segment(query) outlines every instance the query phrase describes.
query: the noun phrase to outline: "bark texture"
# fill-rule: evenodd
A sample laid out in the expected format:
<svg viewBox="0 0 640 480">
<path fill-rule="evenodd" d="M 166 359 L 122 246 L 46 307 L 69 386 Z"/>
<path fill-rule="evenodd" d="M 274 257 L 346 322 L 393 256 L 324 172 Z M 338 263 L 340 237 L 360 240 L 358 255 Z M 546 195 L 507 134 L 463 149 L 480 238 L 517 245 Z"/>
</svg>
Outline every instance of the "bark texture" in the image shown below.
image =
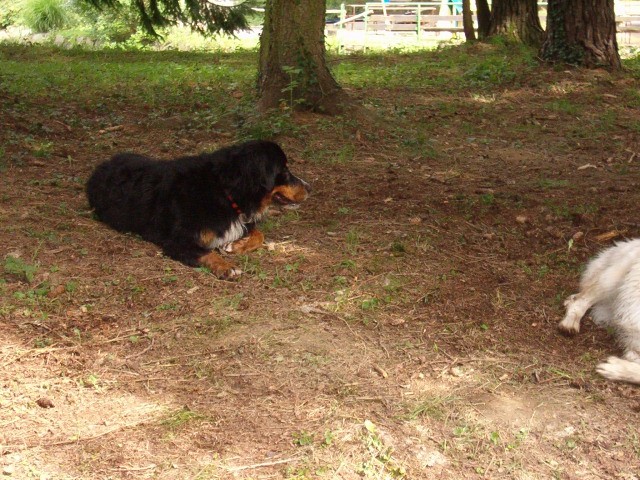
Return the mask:
<svg viewBox="0 0 640 480">
<path fill-rule="evenodd" d="M 549 61 L 561 62 L 589 67 L 604 67 L 614 70 L 618 70 L 622 68 L 617 46 L 614 0 L 549 0 L 548 5 L 547 28 L 547 38 L 543 45 L 541 53 L 542 58 Z"/>
<path fill-rule="evenodd" d="M 482 40 L 488 37 L 491 24 L 491 11 L 487 0 L 476 0 L 477 15 L 478 21 L 478 37 Z"/>
<path fill-rule="evenodd" d="M 468 42 L 472 42 L 476 40 L 475 32 L 473 22 L 473 18 L 470 6 L 470 0 L 462 0 L 463 27 L 466 41 Z"/>
<path fill-rule="evenodd" d="M 545 35 L 540 23 L 538 13 L 537 0 L 494 0 L 491 15 L 491 25 L 489 31 L 489 35 L 503 35 L 514 38 L 518 41 L 530 46 L 541 47 Z"/>
<path fill-rule="evenodd" d="M 326 6 L 324 0 L 267 0 L 265 7 L 265 20 L 260 42 L 258 86 L 260 96 L 259 108 L 263 110 L 284 106 L 297 110 L 311 110 L 332 114 L 340 112 L 348 98 L 333 77 L 326 64 L 324 35 Z"/>
</svg>

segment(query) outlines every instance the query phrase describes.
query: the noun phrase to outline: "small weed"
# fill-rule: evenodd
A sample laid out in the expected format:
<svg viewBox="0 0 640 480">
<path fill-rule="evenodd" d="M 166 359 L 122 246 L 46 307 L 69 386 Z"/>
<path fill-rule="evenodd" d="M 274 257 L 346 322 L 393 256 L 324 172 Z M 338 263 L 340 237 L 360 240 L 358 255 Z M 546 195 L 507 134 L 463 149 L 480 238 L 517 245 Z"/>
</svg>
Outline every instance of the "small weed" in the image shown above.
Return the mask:
<svg viewBox="0 0 640 480">
<path fill-rule="evenodd" d="M 78 282 L 76 281 L 67 281 L 65 285 L 65 291 L 68 293 L 73 293 L 77 290 L 78 286 Z"/>
<path fill-rule="evenodd" d="M 335 276 L 334 275 L 333 280 L 336 286 L 341 287 L 341 288 L 347 286 L 349 282 L 345 276 L 342 276 L 338 275 L 340 276 Z"/>
<path fill-rule="evenodd" d="M 4 269 L 5 273 L 18 276 L 20 279 L 29 283 L 32 283 L 35 277 L 38 268 L 34 265 L 30 265 L 20 258 L 9 255 L 5 258 Z"/>
<path fill-rule="evenodd" d="M 313 445 L 314 441 L 313 435 L 311 433 L 304 431 L 293 434 L 293 444 L 297 446 L 308 446 Z"/>
<path fill-rule="evenodd" d="M 83 387 L 88 388 L 98 388 L 100 381 L 98 376 L 93 374 L 89 374 L 89 375 L 80 379 L 80 383 Z"/>
<path fill-rule="evenodd" d="M 522 428 L 520 429 L 519 429 L 515 436 L 515 439 L 507 444 L 507 449 L 512 450 L 516 449 L 517 448 L 525 442 L 529 434 L 529 432 L 526 428 Z"/>
<path fill-rule="evenodd" d="M 422 400 L 412 407 L 406 415 L 406 419 L 413 420 L 423 417 L 428 417 L 437 420 L 443 420 L 451 412 L 453 405 L 457 399 L 455 397 L 447 396 L 433 396 Z"/>
<path fill-rule="evenodd" d="M 489 206 L 493 205 L 495 202 L 495 198 L 494 194 L 490 193 L 485 193 L 480 196 L 480 197 L 482 204 Z"/>
<path fill-rule="evenodd" d="M 547 108 L 553 111 L 564 113 L 569 115 L 576 116 L 580 113 L 580 108 L 569 100 L 563 98 L 551 102 L 547 104 Z"/>
<path fill-rule="evenodd" d="M 169 267 L 165 267 L 164 271 L 165 275 L 163 276 L 162 281 L 164 283 L 173 283 L 177 281 L 178 280 L 178 276 L 173 273 L 172 274 L 172 269 Z"/>
<path fill-rule="evenodd" d="M 370 458 L 363 462 L 358 469 L 358 473 L 365 478 L 404 478 L 406 474 L 406 470 L 397 462 L 393 456 L 393 449 L 386 446 L 380 436 L 374 423 L 369 420 L 365 420 L 364 425 L 364 442 L 370 457 Z"/>
<path fill-rule="evenodd" d="M 355 270 L 357 266 L 357 265 L 355 261 L 350 259 L 346 259 L 342 261 L 335 267 L 340 269 Z"/>
<path fill-rule="evenodd" d="M 186 406 L 181 409 L 171 413 L 163 420 L 159 423 L 173 431 L 174 431 L 188 423 L 194 421 L 200 421 L 209 420 L 207 416 L 198 413 L 193 411 Z"/>
<path fill-rule="evenodd" d="M 391 253 L 395 256 L 401 256 L 405 254 L 406 252 L 406 248 L 404 244 L 402 242 L 398 241 L 394 241 L 391 245 L 390 249 Z"/>
<path fill-rule="evenodd" d="M 362 310 L 366 311 L 370 311 L 375 309 L 379 307 L 380 303 L 380 300 L 374 297 L 372 298 L 366 299 L 362 301 L 360 306 Z"/>
<path fill-rule="evenodd" d="M 324 447 L 328 447 L 328 446 L 332 445 L 333 442 L 335 437 L 334 433 L 330 430 L 326 430 L 324 434 L 324 437 L 321 445 Z"/>
<path fill-rule="evenodd" d="M 240 260 L 241 270 L 247 274 L 256 276 L 259 279 L 263 281 L 267 279 L 267 272 L 261 267 L 260 259 L 255 256 L 241 255 Z"/>
<path fill-rule="evenodd" d="M 569 184 L 568 180 L 556 179 L 540 178 L 537 182 L 538 187 L 546 190 L 553 189 L 563 188 L 567 187 Z"/>
<path fill-rule="evenodd" d="M 32 152 L 35 157 L 42 158 L 48 158 L 52 155 L 53 149 L 53 142 L 41 142 L 43 143 L 36 144 L 32 146 Z"/>
<path fill-rule="evenodd" d="M 158 305 L 155 310 L 162 311 L 173 311 L 177 310 L 180 306 L 179 302 L 169 302 Z"/>
<path fill-rule="evenodd" d="M 34 340 L 34 347 L 37 348 L 45 348 L 53 344 L 53 340 L 47 337 L 42 337 Z"/>
<path fill-rule="evenodd" d="M 360 236 L 356 229 L 350 229 L 346 236 L 346 243 L 347 251 L 354 256 L 357 252 L 360 240 Z"/>
</svg>

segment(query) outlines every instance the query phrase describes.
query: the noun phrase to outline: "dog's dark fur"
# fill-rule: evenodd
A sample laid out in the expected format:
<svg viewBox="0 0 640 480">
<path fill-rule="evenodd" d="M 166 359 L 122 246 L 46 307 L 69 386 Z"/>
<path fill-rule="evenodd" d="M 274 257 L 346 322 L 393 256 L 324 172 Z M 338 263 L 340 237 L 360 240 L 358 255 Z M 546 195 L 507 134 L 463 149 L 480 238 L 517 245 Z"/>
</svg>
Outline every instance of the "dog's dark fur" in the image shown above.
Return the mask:
<svg viewBox="0 0 640 480">
<path fill-rule="evenodd" d="M 87 183 L 87 194 L 90 205 L 99 219 L 118 231 L 135 233 L 161 247 L 166 255 L 191 266 L 204 265 L 222 277 L 237 275 L 240 271 L 212 251 L 219 248 L 235 253 L 241 253 L 260 247 L 264 237 L 256 228 L 256 221 L 264 214 L 271 203 L 296 204 L 306 199 L 310 190 L 309 185 L 289 172 L 285 154 L 277 144 L 267 141 L 251 141 L 224 148 L 212 153 L 184 157 L 169 161 L 160 161 L 132 153 L 119 154 L 98 166 Z"/>
</svg>

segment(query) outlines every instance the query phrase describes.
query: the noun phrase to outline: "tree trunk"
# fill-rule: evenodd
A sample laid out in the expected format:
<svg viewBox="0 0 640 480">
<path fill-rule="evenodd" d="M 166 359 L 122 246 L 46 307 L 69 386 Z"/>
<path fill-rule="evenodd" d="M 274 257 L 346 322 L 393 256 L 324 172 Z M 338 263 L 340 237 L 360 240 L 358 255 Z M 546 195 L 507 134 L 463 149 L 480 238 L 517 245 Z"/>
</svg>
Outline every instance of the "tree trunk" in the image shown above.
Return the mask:
<svg viewBox="0 0 640 480">
<path fill-rule="evenodd" d="M 259 108 L 263 110 L 280 107 L 302 110 L 311 110 L 332 114 L 340 112 L 347 97 L 335 80 L 326 65 L 324 36 L 326 4 L 324 0 L 267 0 L 265 7 L 265 19 L 260 41 L 260 50 L 258 84 L 260 97 Z"/>
<path fill-rule="evenodd" d="M 547 37 L 541 52 L 542 58 L 549 61 L 557 61 L 589 67 L 603 67 L 618 70 L 622 68 L 617 46 L 614 4 L 614 0 L 549 0 L 548 4 L 547 27 Z"/>
<path fill-rule="evenodd" d="M 525 44 L 536 47 L 540 47 L 544 39 L 544 32 L 539 21 L 539 19 L 536 0 L 494 0 L 492 7 L 492 11 L 491 26 L 489 30 L 489 35 L 505 35 Z"/>
<path fill-rule="evenodd" d="M 491 25 L 491 11 L 488 4 L 488 0 L 476 0 L 477 13 L 478 23 L 478 36 L 480 40 L 484 39 L 489 36 L 489 32 Z"/>
<path fill-rule="evenodd" d="M 473 18 L 470 6 L 470 0 L 462 0 L 463 27 L 465 36 L 467 42 L 472 42 L 476 40 L 475 32 L 473 22 Z"/>
</svg>

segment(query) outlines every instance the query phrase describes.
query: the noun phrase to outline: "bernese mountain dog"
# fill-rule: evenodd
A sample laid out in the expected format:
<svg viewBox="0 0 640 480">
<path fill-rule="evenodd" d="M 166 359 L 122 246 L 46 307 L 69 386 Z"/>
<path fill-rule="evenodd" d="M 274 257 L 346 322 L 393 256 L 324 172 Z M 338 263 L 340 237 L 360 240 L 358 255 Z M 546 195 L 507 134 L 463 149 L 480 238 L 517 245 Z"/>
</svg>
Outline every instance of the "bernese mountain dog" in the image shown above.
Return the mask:
<svg viewBox="0 0 640 480">
<path fill-rule="evenodd" d="M 229 278 L 241 274 L 240 270 L 218 254 L 216 249 L 237 254 L 255 250 L 263 244 L 264 236 L 256 227 L 256 222 L 264 215 L 271 204 L 290 206 L 304 201 L 310 193 L 310 185 L 292 174 L 287 167 L 287 157 L 279 145 L 273 142 L 254 140 L 196 156 L 187 156 L 172 160 L 158 160 L 132 153 L 117 154 L 97 167 L 87 182 L 86 191 L 89 203 L 98 219 L 118 231 L 138 234 L 144 239 L 160 246 L 164 254 L 189 266 L 205 266 L 220 278 Z"/>
</svg>

